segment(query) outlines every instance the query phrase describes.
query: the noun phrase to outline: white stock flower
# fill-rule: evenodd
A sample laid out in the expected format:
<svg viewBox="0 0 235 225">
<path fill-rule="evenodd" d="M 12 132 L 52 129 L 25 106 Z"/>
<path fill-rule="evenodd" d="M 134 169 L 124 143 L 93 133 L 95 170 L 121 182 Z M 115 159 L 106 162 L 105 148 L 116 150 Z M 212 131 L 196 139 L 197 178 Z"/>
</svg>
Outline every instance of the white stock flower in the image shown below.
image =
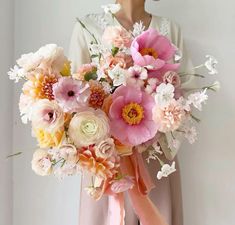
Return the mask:
<svg viewBox="0 0 235 225">
<path fill-rule="evenodd" d="M 47 150 L 39 149 L 37 150 L 36 150 L 33 156 L 32 163 L 32 168 L 35 173 L 41 176 L 46 176 L 51 174 L 52 170 L 52 163 L 51 161 L 48 153 Z"/>
<path fill-rule="evenodd" d="M 185 131 L 184 135 L 185 137 L 189 142 L 191 144 L 195 143 L 195 142 L 197 139 L 197 132 L 195 127 L 188 127 L 184 129 L 184 133 Z"/>
<path fill-rule="evenodd" d="M 20 80 L 24 78 L 25 78 L 26 72 L 23 70 L 25 69 L 19 68 L 16 64 L 13 69 L 12 67 L 8 73 L 8 75 L 10 80 L 14 80 L 16 84 L 17 82 L 18 84 L 19 80 Z"/>
<path fill-rule="evenodd" d="M 69 126 L 68 133 L 71 140 L 75 145 L 77 148 L 84 147 L 94 144 L 98 144 L 103 140 L 109 136 L 109 132 L 110 130 L 108 118 L 104 112 L 100 110 L 95 110 L 91 108 L 89 108 L 77 113 L 72 119 Z"/>
<path fill-rule="evenodd" d="M 145 31 L 145 26 L 144 26 L 142 21 L 138 22 L 140 23 L 135 23 L 133 26 L 132 36 L 133 35 L 135 37 L 139 36 L 141 34 Z"/>
<path fill-rule="evenodd" d="M 128 75 L 128 71 L 122 68 L 117 64 L 113 69 L 108 71 L 109 78 L 110 77 L 113 81 L 113 86 L 118 87 L 116 86 L 124 85 L 126 84 L 126 80 Z"/>
<path fill-rule="evenodd" d="M 188 112 L 191 111 L 190 102 L 188 100 L 181 96 L 177 101 L 178 101 L 178 102 L 184 110 Z"/>
<path fill-rule="evenodd" d="M 168 164 L 164 164 L 161 169 L 161 171 L 159 171 L 157 175 L 157 179 L 159 179 L 159 180 L 163 178 L 164 177 L 168 177 L 168 176 L 176 171 L 175 166 L 175 162 L 173 162 L 171 166 Z"/>
<path fill-rule="evenodd" d="M 218 74 L 218 72 L 216 68 L 216 66 L 218 63 L 217 59 L 214 57 L 210 55 L 206 55 L 207 60 L 204 65 L 206 65 L 204 66 L 208 69 L 209 73 L 209 74 L 213 75 Z"/>
<path fill-rule="evenodd" d="M 206 102 L 208 98 L 208 95 L 206 93 L 207 89 L 205 89 L 205 90 L 191 94 L 188 97 L 188 99 L 191 105 L 192 103 L 194 107 L 201 111 L 202 109 L 202 104 Z"/>
<path fill-rule="evenodd" d="M 101 6 L 101 7 L 107 15 L 108 14 L 110 13 L 111 14 L 116 14 L 119 10 L 120 12 L 121 6 L 120 4 L 109 4 L 105 5 Z"/>
<path fill-rule="evenodd" d="M 175 89 L 173 85 L 169 83 L 167 84 L 164 83 L 160 84 L 157 88 L 155 98 L 156 103 L 161 107 L 165 107 L 169 105 L 174 98 L 174 93 Z"/>
</svg>

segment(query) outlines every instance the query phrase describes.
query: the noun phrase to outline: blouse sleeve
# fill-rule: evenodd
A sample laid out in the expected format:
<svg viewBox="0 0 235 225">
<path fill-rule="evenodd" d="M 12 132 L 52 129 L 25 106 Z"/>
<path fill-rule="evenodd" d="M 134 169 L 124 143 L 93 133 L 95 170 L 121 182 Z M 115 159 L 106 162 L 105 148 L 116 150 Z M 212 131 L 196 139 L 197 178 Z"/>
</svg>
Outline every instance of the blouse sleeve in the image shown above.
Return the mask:
<svg viewBox="0 0 235 225">
<path fill-rule="evenodd" d="M 71 66 L 72 72 L 76 72 L 78 69 L 82 64 L 86 64 L 91 62 L 89 50 L 85 36 L 84 31 L 82 27 L 79 22 L 76 22 L 74 26 L 74 27 L 71 38 L 69 50 L 69 59 L 72 61 Z"/>
<path fill-rule="evenodd" d="M 170 22 L 170 36 L 174 45 L 176 45 L 181 52 L 182 56 L 180 63 L 181 64 L 180 68 L 180 72 L 192 74 L 194 74 L 194 68 L 191 60 L 186 48 L 185 44 L 180 27 L 175 23 L 174 22 Z M 172 135 L 171 133 L 167 133 L 165 134 L 160 135 L 159 140 L 160 145 L 162 150 L 164 153 L 165 157 L 169 160 L 173 160 L 177 154 L 178 150 L 169 148 L 169 144 L 172 139 Z M 181 78 L 181 83 L 182 87 L 185 91 L 189 91 L 190 89 L 195 87 L 196 83 L 195 82 L 195 77 L 193 76 L 185 76 Z M 176 132 L 174 135 L 175 138 L 180 141 L 180 145 L 183 141 L 182 135 Z"/>
<path fill-rule="evenodd" d="M 186 47 L 185 44 L 181 30 L 179 26 L 179 25 L 174 22 L 171 22 L 171 35 L 173 43 L 178 47 L 181 52 L 182 56 L 181 60 L 180 61 L 181 66 L 180 67 L 180 72 L 192 74 L 194 73 L 194 67 L 192 63 L 191 59 L 189 55 Z M 183 76 L 181 79 L 182 84 L 182 88 L 187 91 L 188 90 L 191 88 L 195 87 L 195 78 L 196 77 L 188 75 L 190 76 Z"/>
</svg>

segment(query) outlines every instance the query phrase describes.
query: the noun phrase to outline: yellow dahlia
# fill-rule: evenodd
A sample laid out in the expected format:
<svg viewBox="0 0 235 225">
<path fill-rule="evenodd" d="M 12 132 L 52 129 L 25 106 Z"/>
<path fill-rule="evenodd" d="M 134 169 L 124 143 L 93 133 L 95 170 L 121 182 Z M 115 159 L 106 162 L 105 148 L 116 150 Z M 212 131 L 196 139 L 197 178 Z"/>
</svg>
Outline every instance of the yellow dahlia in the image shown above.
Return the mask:
<svg viewBox="0 0 235 225">
<path fill-rule="evenodd" d="M 53 89 L 53 84 L 57 83 L 58 79 L 56 75 L 50 74 L 46 75 L 44 74 L 38 73 L 29 77 L 29 80 L 24 84 L 23 89 L 23 93 L 26 95 L 30 96 L 35 99 L 45 99 L 54 100 Z"/>
</svg>

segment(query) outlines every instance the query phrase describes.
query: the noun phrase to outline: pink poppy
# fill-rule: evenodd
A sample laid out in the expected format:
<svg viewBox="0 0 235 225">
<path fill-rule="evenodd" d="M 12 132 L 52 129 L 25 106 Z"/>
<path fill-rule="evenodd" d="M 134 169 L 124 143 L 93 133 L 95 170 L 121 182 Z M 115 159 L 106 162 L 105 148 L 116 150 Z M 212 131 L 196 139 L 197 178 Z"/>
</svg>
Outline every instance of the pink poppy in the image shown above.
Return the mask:
<svg viewBox="0 0 235 225">
<path fill-rule="evenodd" d="M 53 85 L 53 92 L 55 99 L 63 110 L 66 112 L 76 111 L 79 107 L 84 107 L 87 99 L 89 96 L 89 85 L 84 84 L 82 81 L 75 80 L 71 78 L 63 77 L 61 78 L 60 78 L 58 82 Z"/>
<path fill-rule="evenodd" d="M 111 122 L 111 135 L 122 143 L 128 146 L 135 146 L 143 143 L 153 138 L 156 134 L 158 129 L 158 125 L 153 121 L 152 116 L 152 110 L 155 104 L 153 97 L 142 91 L 132 86 L 121 86 L 113 93 L 113 102 L 110 108 L 109 114 Z"/>
<path fill-rule="evenodd" d="M 150 29 L 140 34 L 142 35 L 137 36 L 132 43 L 131 48 L 131 52 L 133 59 L 135 63 L 136 64 L 143 67 L 147 67 L 148 69 L 152 71 L 152 75 L 156 75 L 164 73 L 169 70 L 174 71 L 178 69 L 179 68 L 179 64 L 170 64 L 169 62 L 173 57 L 176 51 L 176 49 L 172 44 L 168 38 L 160 34 L 154 29 Z"/>
</svg>

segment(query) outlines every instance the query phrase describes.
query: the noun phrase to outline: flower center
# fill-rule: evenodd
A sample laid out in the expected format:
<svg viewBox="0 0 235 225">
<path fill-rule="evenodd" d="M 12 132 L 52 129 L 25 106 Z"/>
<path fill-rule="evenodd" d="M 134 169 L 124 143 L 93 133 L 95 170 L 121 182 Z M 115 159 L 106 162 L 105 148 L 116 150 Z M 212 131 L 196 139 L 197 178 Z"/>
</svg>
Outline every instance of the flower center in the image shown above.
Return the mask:
<svg viewBox="0 0 235 225">
<path fill-rule="evenodd" d="M 126 123 L 128 123 L 130 125 L 137 125 L 141 122 L 144 117 L 144 110 L 142 106 L 136 103 L 131 103 L 123 107 L 122 112 L 122 117 Z"/>
<path fill-rule="evenodd" d="M 81 125 L 81 129 L 84 134 L 87 135 L 91 135 L 91 136 L 95 134 L 96 134 L 96 133 L 98 129 L 98 128 L 97 124 L 93 121 L 83 121 Z"/>
<path fill-rule="evenodd" d="M 144 48 L 140 50 L 140 54 L 143 56 L 148 55 L 154 57 L 156 60 L 158 58 L 158 54 L 156 50 L 152 48 Z"/>
<path fill-rule="evenodd" d="M 70 90 L 68 93 L 69 98 L 70 97 L 73 97 L 75 95 L 74 91 Z"/>
</svg>

